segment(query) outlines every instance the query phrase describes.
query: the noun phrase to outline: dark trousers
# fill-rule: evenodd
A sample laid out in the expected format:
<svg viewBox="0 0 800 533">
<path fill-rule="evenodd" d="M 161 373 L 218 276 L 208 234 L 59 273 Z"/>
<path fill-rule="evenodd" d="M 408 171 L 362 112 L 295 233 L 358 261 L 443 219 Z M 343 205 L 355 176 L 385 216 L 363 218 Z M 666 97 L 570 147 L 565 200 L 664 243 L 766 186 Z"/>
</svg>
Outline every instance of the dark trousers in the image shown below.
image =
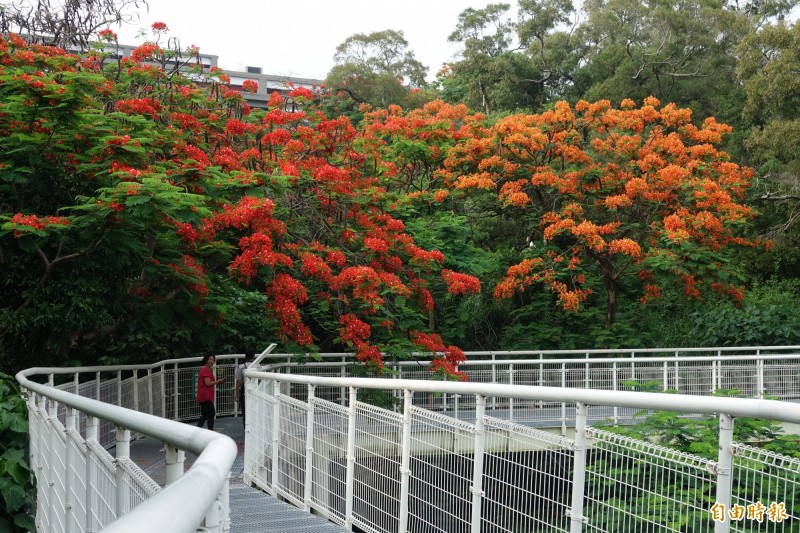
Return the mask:
<svg viewBox="0 0 800 533">
<path fill-rule="evenodd" d="M 245 423 L 245 389 L 243 384 L 239 390 L 238 398 L 241 409 L 242 420 L 243 428 Z"/>
<path fill-rule="evenodd" d="M 202 427 L 207 420 L 209 430 L 213 430 L 214 426 L 215 414 L 215 407 L 214 402 L 210 401 L 200 402 L 201 415 L 200 419 L 198 423 L 198 427 Z"/>
</svg>

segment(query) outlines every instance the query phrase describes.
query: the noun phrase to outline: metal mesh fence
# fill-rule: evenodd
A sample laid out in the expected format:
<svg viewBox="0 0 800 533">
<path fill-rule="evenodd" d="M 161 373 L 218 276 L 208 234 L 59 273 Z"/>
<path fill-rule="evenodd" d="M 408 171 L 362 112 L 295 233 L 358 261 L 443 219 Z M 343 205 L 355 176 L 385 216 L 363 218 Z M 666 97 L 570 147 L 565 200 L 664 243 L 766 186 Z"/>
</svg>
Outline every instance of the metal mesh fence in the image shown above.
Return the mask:
<svg viewBox="0 0 800 533">
<path fill-rule="evenodd" d="M 572 489 L 572 467 L 574 459 L 574 441 L 532 428 L 485 416 L 485 426 L 487 435 L 483 473 L 483 486 L 485 497 L 482 506 L 481 532 L 489 533 L 528 531 L 569 531 L 568 513 Z"/>
<path fill-rule="evenodd" d="M 272 455 L 273 445 L 273 424 L 275 400 L 271 393 L 272 381 L 264 380 L 248 380 L 246 383 L 248 399 L 248 407 L 246 413 L 246 441 L 244 461 L 246 481 L 250 480 L 262 489 L 274 495 Z"/>
<path fill-rule="evenodd" d="M 470 491 L 473 473 L 474 425 L 413 406 L 410 411 L 412 424 L 411 443 L 412 454 L 410 464 L 412 475 L 409 497 L 409 531 L 455 533 L 470 531 L 472 495 Z"/>
<path fill-rule="evenodd" d="M 730 521 L 732 531 L 796 532 L 800 530 L 800 460 L 743 444 L 734 444 L 732 448 L 734 457 L 733 472 L 733 496 L 730 509 L 716 509 L 720 514 L 716 517 Z"/>
<path fill-rule="evenodd" d="M 586 527 L 591 531 L 682 532 L 688 531 L 697 532 L 713 531 L 714 527 L 709 510 L 716 488 L 715 464 L 709 460 L 590 427 L 586 433 L 594 442 L 587 459 L 585 505 L 584 514 L 587 519 Z"/>
<path fill-rule="evenodd" d="M 114 458 L 97 442 L 89 440 L 85 442 L 89 453 L 88 478 L 91 491 L 88 497 L 88 509 L 87 530 L 99 531 L 116 518 L 116 486 Z"/>
<path fill-rule="evenodd" d="M 84 530 L 87 516 L 86 498 L 88 487 L 86 448 L 81 434 L 73 429 L 68 429 L 66 434 L 67 440 L 67 478 L 69 486 L 67 495 L 70 505 L 70 510 L 67 517 L 68 531 L 79 531 Z"/>
<path fill-rule="evenodd" d="M 161 487 L 154 481 L 134 462 L 129 458 L 123 457 L 116 460 L 116 468 L 122 471 L 117 474 L 123 486 L 124 501 L 117 507 L 125 514 L 135 507 L 160 491 Z"/>
<path fill-rule="evenodd" d="M 314 411 L 313 442 L 313 461 L 311 503 L 312 507 L 330 520 L 340 524 L 345 524 L 346 468 L 348 409 L 344 406 L 316 397 L 311 400 Z"/>
<path fill-rule="evenodd" d="M 278 493 L 296 505 L 304 506 L 304 492 L 306 460 L 306 439 L 308 404 L 290 397 L 279 394 L 275 399 L 279 402 L 280 421 L 279 419 L 280 437 L 277 441 L 278 451 L 278 462 L 276 466 L 277 484 Z"/>
<path fill-rule="evenodd" d="M 400 500 L 400 475 L 402 432 L 402 415 L 357 401 L 355 406 L 356 416 L 354 451 L 355 458 L 354 469 L 354 503 L 353 508 L 354 524 L 362 528 L 377 532 L 392 533 L 398 530 L 398 524 Z"/>
</svg>

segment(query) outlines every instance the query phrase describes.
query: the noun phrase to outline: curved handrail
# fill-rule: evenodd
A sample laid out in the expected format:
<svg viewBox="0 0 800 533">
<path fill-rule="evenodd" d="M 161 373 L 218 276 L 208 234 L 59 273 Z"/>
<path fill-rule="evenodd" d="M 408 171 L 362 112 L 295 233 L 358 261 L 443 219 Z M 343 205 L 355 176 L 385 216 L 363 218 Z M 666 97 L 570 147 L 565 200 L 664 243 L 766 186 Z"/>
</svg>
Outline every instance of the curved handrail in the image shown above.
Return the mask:
<svg viewBox="0 0 800 533">
<path fill-rule="evenodd" d="M 164 442 L 179 449 L 197 454 L 198 458 L 185 474 L 156 495 L 139 505 L 103 530 L 114 533 L 147 531 L 194 532 L 202 521 L 208 508 L 212 505 L 228 478 L 231 467 L 238 453 L 237 445 L 231 438 L 215 432 L 127 409 L 84 397 L 31 381 L 27 378 L 31 375 L 73 373 L 77 369 L 43 368 L 32 368 L 16 373 L 16 379 L 24 388 L 80 411 Z"/>
</svg>

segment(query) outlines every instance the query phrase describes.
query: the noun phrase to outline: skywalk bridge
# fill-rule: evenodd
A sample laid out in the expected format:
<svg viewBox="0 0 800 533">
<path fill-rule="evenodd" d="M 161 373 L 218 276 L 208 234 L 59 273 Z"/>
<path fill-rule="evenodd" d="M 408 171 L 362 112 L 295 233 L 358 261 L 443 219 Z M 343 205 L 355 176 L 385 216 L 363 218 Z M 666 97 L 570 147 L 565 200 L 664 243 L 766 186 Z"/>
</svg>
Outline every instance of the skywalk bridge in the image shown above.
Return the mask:
<svg viewBox="0 0 800 533">
<path fill-rule="evenodd" d="M 243 457 L 237 460 L 237 444 L 229 437 L 181 423 L 200 416 L 193 397 L 199 358 L 137 366 L 26 370 L 17 375 L 28 395 L 32 465 L 38 481 L 37 528 L 41 531 L 249 531 L 279 531 L 273 522 L 286 509 L 262 512 L 279 500 L 293 504 L 301 516 L 288 522 L 297 525 L 315 515 L 328 521 L 309 526 L 322 533 L 327 528 L 382 532 L 627 531 L 800 531 L 800 461 L 732 440 L 737 416 L 800 424 L 800 347 L 615 351 L 471 353 L 461 369 L 470 377 L 467 383 L 432 381 L 424 363 L 393 363 L 384 378 L 355 378 L 347 354 L 325 354 L 321 362 L 299 364 L 292 355 L 263 354 L 247 374 L 247 421 Z M 720 426 L 717 460 L 689 455 L 592 426 L 592 422 L 622 423 L 656 409 L 717 418 Z M 133 462 L 139 445 L 164 447 L 160 473 Z M 236 414 L 232 389 L 218 389 L 217 405 L 220 416 Z M 231 378 L 240 355 L 219 355 L 216 375 Z M 710 397 L 719 389 L 736 389 L 753 399 Z M 680 393 L 632 392 L 631 387 Z M 236 522 L 249 513 L 250 522 Z"/>
</svg>

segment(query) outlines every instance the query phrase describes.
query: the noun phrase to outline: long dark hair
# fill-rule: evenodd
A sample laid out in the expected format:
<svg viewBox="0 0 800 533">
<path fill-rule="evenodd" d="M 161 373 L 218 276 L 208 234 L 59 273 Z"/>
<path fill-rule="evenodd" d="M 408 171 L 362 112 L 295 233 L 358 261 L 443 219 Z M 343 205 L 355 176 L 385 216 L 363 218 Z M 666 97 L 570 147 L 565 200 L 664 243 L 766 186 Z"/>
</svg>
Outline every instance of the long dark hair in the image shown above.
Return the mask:
<svg viewBox="0 0 800 533">
<path fill-rule="evenodd" d="M 210 358 L 215 357 L 213 354 L 206 354 L 205 356 L 204 354 L 201 364 L 201 366 L 205 366 Z"/>
</svg>

